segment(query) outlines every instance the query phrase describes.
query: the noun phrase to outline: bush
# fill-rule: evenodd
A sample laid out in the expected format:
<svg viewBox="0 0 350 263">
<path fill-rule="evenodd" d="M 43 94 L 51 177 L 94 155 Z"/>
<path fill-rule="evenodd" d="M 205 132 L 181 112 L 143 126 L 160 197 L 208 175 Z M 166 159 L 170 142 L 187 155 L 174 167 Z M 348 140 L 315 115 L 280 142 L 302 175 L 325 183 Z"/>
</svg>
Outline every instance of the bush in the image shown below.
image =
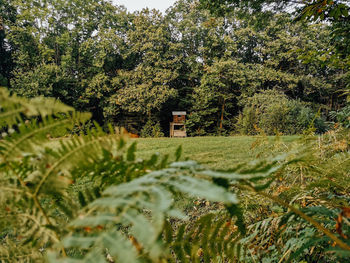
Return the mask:
<svg viewBox="0 0 350 263">
<path fill-rule="evenodd" d="M 329 114 L 332 119 L 346 128 L 350 128 L 350 105 L 348 105 L 344 107 L 340 110 L 338 111 L 331 111 Z"/>
<path fill-rule="evenodd" d="M 144 126 L 141 131 L 141 137 L 145 138 L 150 137 L 156 138 L 163 137 L 164 137 L 164 134 L 161 129 L 160 123 L 153 120 L 154 119 L 149 119 Z"/>
<path fill-rule="evenodd" d="M 239 115 L 237 123 L 237 129 L 241 134 L 253 135 L 258 133 L 258 131 L 262 131 L 267 134 L 270 135 L 280 132 L 284 134 L 300 134 L 311 125 L 315 125 L 316 132 L 320 133 L 325 131 L 325 127 L 323 119 L 317 116 L 317 114 L 310 108 L 298 100 L 291 100 L 283 93 L 276 90 L 268 90 L 257 94 L 252 97 L 248 98 L 242 113 Z"/>
</svg>

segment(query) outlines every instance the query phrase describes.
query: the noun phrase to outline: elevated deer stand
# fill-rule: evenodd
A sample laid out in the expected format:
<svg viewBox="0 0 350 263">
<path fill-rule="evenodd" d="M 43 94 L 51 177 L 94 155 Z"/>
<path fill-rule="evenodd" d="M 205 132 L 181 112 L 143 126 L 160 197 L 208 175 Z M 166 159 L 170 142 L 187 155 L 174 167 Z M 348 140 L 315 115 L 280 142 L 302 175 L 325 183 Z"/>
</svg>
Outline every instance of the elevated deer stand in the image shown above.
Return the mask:
<svg viewBox="0 0 350 263">
<path fill-rule="evenodd" d="M 186 130 L 185 122 L 186 120 L 186 111 L 173 111 L 173 122 L 170 122 L 170 137 L 187 137 Z"/>
<path fill-rule="evenodd" d="M 170 137 L 187 137 L 185 123 L 186 116 L 186 112 L 184 111 L 174 111 L 172 112 L 173 118 L 173 122 L 170 123 Z"/>
</svg>

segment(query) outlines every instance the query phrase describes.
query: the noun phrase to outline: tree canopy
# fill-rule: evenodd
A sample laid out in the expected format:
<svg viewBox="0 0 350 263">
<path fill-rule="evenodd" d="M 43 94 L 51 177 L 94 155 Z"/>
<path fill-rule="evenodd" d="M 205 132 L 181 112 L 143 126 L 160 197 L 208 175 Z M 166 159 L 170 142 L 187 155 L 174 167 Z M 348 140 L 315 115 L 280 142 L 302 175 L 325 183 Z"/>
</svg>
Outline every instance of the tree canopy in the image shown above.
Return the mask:
<svg viewBox="0 0 350 263">
<path fill-rule="evenodd" d="M 115 125 L 125 127 L 139 133 L 148 120 L 159 122 L 166 135 L 172 109 L 189 111 L 189 125 L 191 134 L 208 134 L 235 132 L 235 123 L 248 97 L 267 89 L 276 89 L 284 93 L 291 99 L 296 99 L 309 103 L 309 107 L 316 112 L 319 108 L 327 120 L 329 111 L 336 110 L 345 105 L 344 91 L 349 86 L 349 38 L 347 33 L 349 28 L 348 5 L 343 1 L 206 1 L 179 0 L 163 14 L 155 10 L 144 10 L 131 13 L 121 6 L 117 6 L 106 0 L 93 1 L 67 0 L 53 1 L 35 0 L 1 0 L 0 18 L 0 82 L 21 96 L 32 97 L 40 95 L 57 98 L 81 111 L 92 111 L 94 120 L 102 124 L 109 122 Z M 310 23 L 306 18 L 316 20 Z"/>
</svg>

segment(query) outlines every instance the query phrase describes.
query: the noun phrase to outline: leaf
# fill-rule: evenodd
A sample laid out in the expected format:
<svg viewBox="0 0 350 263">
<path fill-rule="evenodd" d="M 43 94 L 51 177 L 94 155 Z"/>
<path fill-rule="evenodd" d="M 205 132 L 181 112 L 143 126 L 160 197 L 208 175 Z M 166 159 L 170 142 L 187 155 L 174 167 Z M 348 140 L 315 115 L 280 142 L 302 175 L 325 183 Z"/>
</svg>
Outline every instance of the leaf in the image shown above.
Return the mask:
<svg viewBox="0 0 350 263">
<path fill-rule="evenodd" d="M 95 227 L 100 225 L 104 225 L 115 221 L 116 217 L 114 215 L 110 214 L 99 214 L 99 215 L 94 217 L 92 216 L 88 217 L 87 215 L 86 217 L 82 216 L 80 218 L 76 219 L 69 223 L 69 226 L 72 227 L 78 228 L 87 227 Z"/>
<path fill-rule="evenodd" d="M 69 236 L 71 237 L 66 237 L 62 242 L 64 246 L 64 247 L 69 248 L 76 247 L 84 249 L 87 249 L 91 247 L 96 241 L 96 237 L 85 237 L 73 236 Z"/>
<path fill-rule="evenodd" d="M 180 159 L 182 154 L 182 146 L 181 145 L 176 149 L 175 156 L 175 160 L 177 163 Z"/>
<path fill-rule="evenodd" d="M 226 207 L 231 216 L 235 216 L 237 217 L 237 221 L 235 223 L 238 227 L 239 230 L 243 236 L 245 235 L 247 231 L 245 226 L 243 213 L 244 213 L 241 207 L 235 204 L 231 204 Z"/>
<path fill-rule="evenodd" d="M 206 180 L 195 178 L 187 177 L 179 175 L 178 178 L 179 180 L 170 181 L 169 184 L 175 187 L 180 191 L 188 194 L 194 197 L 206 198 L 207 200 L 228 203 L 238 203 L 238 198 L 237 200 L 236 195 L 228 192 L 222 187 L 214 185 Z"/>
<path fill-rule="evenodd" d="M 173 237 L 173 233 L 172 226 L 168 220 L 165 220 L 164 225 L 164 238 L 165 243 L 170 244 L 171 240 L 172 242 Z"/>
<path fill-rule="evenodd" d="M 198 168 L 200 167 L 197 162 L 193 161 L 185 161 L 183 162 L 175 162 L 170 164 L 170 168 L 181 168 L 185 169 L 194 168 Z"/>
<path fill-rule="evenodd" d="M 127 151 L 127 160 L 130 161 L 130 162 L 135 160 L 136 143 L 136 142 L 135 142 L 131 144 L 131 147 L 130 145 Z"/>
<path fill-rule="evenodd" d="M 138 253 L 129 240 L 128 240 L 118 232 L 114 232 L 110 233 L 107 233 L 101 236 L 102 242 L 101 240 L 102 245 L 108 249 L 108 253 L 110 253 L 114 258 L 118 260 L 118 262 L 125 263 L 135 263 L 139 262 L 138 257 Z"/>
</svg>

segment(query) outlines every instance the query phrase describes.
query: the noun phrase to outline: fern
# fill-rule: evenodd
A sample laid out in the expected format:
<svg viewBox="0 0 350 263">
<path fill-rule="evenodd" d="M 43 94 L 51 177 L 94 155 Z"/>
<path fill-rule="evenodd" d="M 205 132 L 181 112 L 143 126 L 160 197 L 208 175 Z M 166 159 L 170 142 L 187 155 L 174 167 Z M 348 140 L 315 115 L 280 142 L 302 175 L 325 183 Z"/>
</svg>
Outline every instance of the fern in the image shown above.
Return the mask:
<svg viewBox="0 0 350 263">
<path fill-rule="evenodd" d="M 258 262 L 264 260 L 276 261 L 297 262 L 304 260 L 308 262 L 344 262 L 348 259 L 349 242 L 340 235 L 338 231 L 346 236 L 349 235 L 347 220 L 343 218 L 342 228 L 336 227 L 336 219 L 341 210 L 340 207 L 349 207 L 349 178 L 348 174 L 349 164 L 349 154 L 347 150 L 348 133 L 333 131 L 321 137 L 304 137 L 295 143 L 295 149 L 303 149 L 302 159 L 295 163 L 291 163 L 278 172 L 279 181 L 274 181 L 267 191 L 262 192 L 258 189 L 255 190 L 258 197 L 262 197 L 267 201 L 263 202 L 253 197 L 254 202 L 260 204 L 260 208 L 264 213 L 248 227 L 248 236 L 241 240 L 243 246 L 248 246 L 248 253 L 253 259 L 249 257 L 244 260 L 248 262 Z M 279 205 L 272 205 L 271 201 Z M 254 187 L 249 188 L 254 191 Z"/>
<path fill-rule="evenodd" d="M 47 135 L 57 127 L 73 128 L 88 119 L 89 114 L 79 113 L 53 99 L 26 99 L 10 95 L 6 90 L 0 90 L 0 122 L 4 135 L 0 143 L 0 261 L 5 262 L 45 261 L 45 256 L 51 262 L 244 262 L 308 260 L 313 261 L 321 259 L 328 252 L 327 260 L 344 260 L 348 256 L 350 226 L 348 218 L 349 189 L 349 176 L 348 135 L 330 134 L 318 140 L 316 148 L 314 138 L 309 137 L 288 154 L 280 154 L 281 146 L 272 150 L 280 156 L 248 165 L 241 165 L 229 171 L 215 171 L 209 170 L 192 161 L 180 162 L 181 148 L 175 152 L 176 162 L 169 165 L 167 156 L 152 155 L 148 160 L 136 160 L 136 143 L 128 145 L 119 132 L 110 127 L 107 133 L 97 125 L 79 136 L 58 140 L 59 146 L 51 147 L 53 143 Z M 176 200 L 201 200 L 209 205 L 198 209 L 188 209 L 185 214 Z M 248 209 L 250 200 L 263 212 L 259 218 L 252 218 L 251 214 L 256 212 Z M 271 149 L 264 152 L 264 157 L 271 153 Z M 293 187 L 299 179 L 300 185 Z M 262 198 L 269 200 L 263 203 Z"/>
<path fill-rule="evenodd" d="M 10 96 L 9 92 L 5 88 L 0 88 L 0 98 L 1 106 L 0 111 L 0 127 L 5 125 L 10 126 L 14 124 L 18 124 L 18 121 L 21 120 L 22 114 L 28 117 L 39 116 L 45 117 L 54 115 L 58 113 L 65 113 L 72 112 L 75 110 L 52 98 L 48 98 L 40 97 L 29 99 L 18 97 L 15 95 Z"/>
<path fill-rule="evenodd" d="M 1 106 L 2 113 L 0 121 L 5 129 L 13 129 L 0 143 L 1 164 L 0 193 L 0 204 L 5 210 L 0 211 L 1 223 L 8 231 L 1 231 L 4 235 L 1 240 L 1 260 L 10 259 L 11 255 L 20 260 L 25 260 L 27 254 L 29 258 L 40 258 L 47 247 L 61 243 L 60 238 L 66 231 L 64 227 L 71 218 L 75 217 L 81 205 L 70 188 L 75 185 L 73 180 L 81 181 L 82 174 L 78 175 L 79 171 L 87 171 L 96 164 L 107 163 L 109 168 L 128 167 L 135 167 L 126 171 L 120 171 L 120 177 L 130 176 L 134 178 L 145 173 L 146 169 L 155 166 L 154 159 L 140 163 L 135 162 L 134 157 L 135 145 L 127 149 L 124 141 L 112 128 L 107 135 L 96 123 L 95 128 L 88 131 L 86 135 L 76 136 L 70 139 L 60 141 L 60 147 L 49 148 L 51 142 L 47 136 L 48 132 L 56 127 L 64 125 L 68 128 L 72 128 L 76 123 L 86 120 L 87 114 L 76 113 L 70 108 L 52 99 L 39 98 L 30 100 L 9 95 L 5 90 L 1 90 Z M 99 190 L 87 188 L 78 193 L 90 202 L 99 196 Z M 125 151 L 127 163 L 122 158 Z M 21 246 L 20 250 L 15 248 Z M 59 245 L 64 253 L 64 249 Z"/>
<path fill-rule="evenodd" d="M 249 247 L 249 254 L 254 256 L 254 261 L 261 261 L 262 259 L 279 260 L 283 260 L 290 263 L 294 260 L 308 259 L 308 262 L 330 262 L 336 260 L 336 256 L 332 254 L 327 255 L 327 261 L 325 261 L 325 255 L 321 252 L 327 250 L 331 251 L 334 250 L 334 242 L 328 237 L 321 234 L 307 222 L 295 216 L 295 214 L 290 212 L 281 216 L 265 219 L 249 226 L 249 235 L 239 241 L 246 247 Z M 315 218 L 325 226 L 331 229 L 334 225 L 334 219 L 340 211 L 328 209 L 324 207 L 310 207 L 300 210 L 304 213 Z"/>
<path fill-rule="evenodd" d="M 86 210 L 79 212 L 80 216 L 69 225 L 74 229 L 70 236 L 64 239 L 63 243 L 68 246 L 74 245 L 79 248 L 89 240 L 91 242 L 88 255 L 92 254 L 96 255 L 96 263 L 98 258 L 102 258 L 104 251 L 101 251 L 101 247 L 107 248 L 111 256 L 121 262 L 137 262 L 139 257 L 148 258 L 152 260 L 157 261 L 168 256 L 165 252 L 166 245 L 160 239 L 167 216 L 183 219 L 185 216 L 175 208 L 174 199 L 177 194 L 188 194 L 205 198 L 214 201 L 218 201 L 229 204 L 237 202 L 236 196 L 223 188 L 212 183 L 204 179 L 192 177 L 200 167 L 194 162 L 183 162 L 181 163 L 174 163 L 168 168 L 161 170 L 152 172 L 140 178 L 132 180 L 131 182 L 110 187 L 105 190 L 102 197 L 89 204 Z M 135 247 L 135 249 L 131 250 L 132 256 L 124 260 L 120 255 L 120 251 L 113 250 L 110 246 L 116 242 L 123 243 L 122 247 Z M 122 239 L 117 229 L 125 229 L 130 237 L 139 245 L 135 246 L 125 235 Z M 82 230 L 87 229 L 92 229 L 90 233 L 86 233 L 82 234 Z M 110 244 L 106 243 L 106 236 L 108 236 Z M 110 232 L 119 234 L 108 235 Z M 132 257 L 136 261 L 131 261 Z"/>
<path fill-rule="evenodd" d="M 243 211 L 237 207 L 238 200 L 230 185 L 243 181 L 255 183 L 259 180 L 264 180 L 274 173 L 278 167 L 276 159 L 273 163 L 260 163 L 249 169 L 242 169 L 227 173 L 210 171 L 203 168 L 195 162 L 191 161 L 173 163 L 167 168 L 149 173 L 130 182 L 107 188 L 100 197 L 79 212 L 79 217 L 69 224 L 71 232 L 62 242 L 69 249 L 85 249 L 85 256 L 74 259 L 84 262 L 94 254 L 94 262 L 104 262 L 106 252 L 100 248 L 107 248 L 108 256 L 119 262 L 126 262 L 118 250 L 112 250 L 111 244 L 122 242 L 126 243 L 121 247 L 133 247 L 128 262 L 136 262 L 146 260 L 157 262 L 165 259 L 170 260 L 173 253 L 182 262 L 186 262 L 190 259 L 196 260 L 202 257 L 208 262 L 214 256 L 221 255 L 222 259 L 228 259 L 234 256 L 238 259 L 241 253 L 239 241 L 241 234 L 245 234 Z M 173 234 L 168 222 L 169 218 L 185 221 L 186 217 L 176 207 L 174 200 L 179 196 L 191 196 L 197 198 L 203 198 L 212 202 L 218 202 L 227 208 L 224 218 L 218 217 L 213 221 L 214 215 L 206 215 L 188 228 L 185 223 Z M 60 262 L 58 255 L 51 255 L 51 262 Z M 120 233 L 108 237 L 108 243 L 105 236 L 109 233 Z M 131 261 L 130 257 L 136 260 Z"/>
<path fill-rule="evenodd" d="M 221 213 L 215 214 L 209 213 L 197 219 L 189 224 L 186 222 L 178 227 L 177 231 L 172 231 L 170 224 L 166 228 L 167 242 L 170 246 L 175 258 L 180 262 L 210 262 L 214 259 L 224 262 L 238 262 L 240 258 L 241 254 L 239 241 L 242 235 L 238 230 L 236 224 L 229 215 L 225 213 Z"/>
<path fill-rule="evenodd" d="M 228 204 L 236 204 L 238 201 L 235 195 L 219 184 L 210 175 L 200 174 L 203 170 L 194 162 L 177 162 L 166 168 L 167 156 L 159 162 L 155 155 L 146 161 L 135 161 L 135 153 L 136 148 L 134 144 L 127 149 L 124 140 L 111 129 L 107 135 L 98 125 L 87 134 L 60 141 L 60 146 L 53 149 L 47 146 L 50 141 L 45 134 L 50 130 L 62 124 L 72 126 L 81 120 L 81 115 L 55 101 L 49 100 L 49 104 L 41 109 L 36 100 L 27 100 L 2 92 L 2 123 L 6 123 L 6 129 L 16 123 L 15 130 L 0 142 L 1 160 L 1 188 L 0 201 L 6 210 L 1 212 L 2 222 L 9 230 L 2 242 L 6 249 L 0 250 L 3 261 L 13 256 L 19 260 L 27 258 L 40 258 L 40 254 L 48 247 L 56 246 L 64 256 L 68 251 L 72 256 L 76 250 L 66 249 L 76 246 L 85 260 L 106 260 L 106 253 L 121 260 L 126 257 L 129 263 L 133 257 L 137 262 L 141 257 L 157 260 L 168 256 L 165 243 L 161 241 L 164 223 L 168 217 L 186 218 L 183 214 L 175 208 L 174 199 L 179 195 L 190 195 Z M 81 182 L 92 186 L 85 189 L 79 189 L 77 198 L 73 193 Z M 70 232 L 71 236 L 61 241 L 61 237 Z M 68 228 L 62 227 L 75 217 Z M 176 152 L 176 159 L 180 158 L 181 149 Z M 108 187 L 112 184 L 119 184 L 123 181 L 127 183 Z M 101 190 L 107 187 L 100 198 Z M 17 246 L 22 248 L 19 254 Z M 131 235 L 133 242 L 127 236 Z M 95 231 L 102 232 L 96 235 Z"/>
</svg>

